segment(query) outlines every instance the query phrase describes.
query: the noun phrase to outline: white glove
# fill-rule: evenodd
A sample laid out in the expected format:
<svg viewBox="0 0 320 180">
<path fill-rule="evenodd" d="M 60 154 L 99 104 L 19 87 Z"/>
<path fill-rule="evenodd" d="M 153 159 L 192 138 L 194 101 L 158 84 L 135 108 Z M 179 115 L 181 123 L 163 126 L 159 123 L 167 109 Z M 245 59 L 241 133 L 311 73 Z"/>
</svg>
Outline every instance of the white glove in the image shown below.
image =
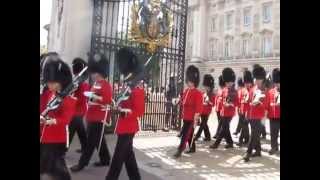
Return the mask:
<svg viewBox="0 0 320 180">
<path fill-rule="evenodd" d="M 132 110 L 131 109 L 123 108 L 119 108 L 119 111 L 127 114 L 130 113 L 132 113 Z"/>
<path fill-rule="evenodd" d="M 52 119 L 48 120 L 44 123 L 47 125 L 53 125 L 57 124 L 57 123 L 56 119 Z"/>
<path fill-rule="evenodd" d="M 94 92 L 90 91 L 86 91 L 82 94 L 85 94 L 83 95 L 89 98 L 91 98 L 95 95 Z"/>
</svg>

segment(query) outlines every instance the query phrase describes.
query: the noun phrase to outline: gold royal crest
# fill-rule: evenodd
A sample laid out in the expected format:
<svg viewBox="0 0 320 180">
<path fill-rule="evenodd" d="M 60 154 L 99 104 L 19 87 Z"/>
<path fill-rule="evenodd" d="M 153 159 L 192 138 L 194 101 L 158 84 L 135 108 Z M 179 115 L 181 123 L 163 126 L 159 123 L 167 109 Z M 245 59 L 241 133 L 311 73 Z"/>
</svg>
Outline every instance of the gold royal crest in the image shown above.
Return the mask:
<svg viewBox="0 0 320 180">
<path fill-rule="evenodd" d="M 167 47 L 170 41 L 171 41 L 170 36 L 172 32 L 172 26 L 173 16 L 163 1 L 159 0 L 143 0 L 133 4 L 132 8 L 131 21 L 131 26 L 129 36 L 131 40 L 136 42 L 145 44 L 147 51 L 151 53 L 155 53 L 158 47 Z"/>
</svg>

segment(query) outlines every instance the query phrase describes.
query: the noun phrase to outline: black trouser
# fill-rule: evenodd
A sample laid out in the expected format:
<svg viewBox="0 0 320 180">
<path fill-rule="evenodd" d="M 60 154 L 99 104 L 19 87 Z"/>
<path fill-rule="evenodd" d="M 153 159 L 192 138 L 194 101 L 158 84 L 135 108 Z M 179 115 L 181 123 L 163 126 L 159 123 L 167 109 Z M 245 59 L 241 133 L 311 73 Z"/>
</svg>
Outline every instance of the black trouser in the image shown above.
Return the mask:
<svg viewBox="0 0 320 180">
<path fill-rule="evenodd" d="M 40 175 L 47 173 L 60 180 L 71 180 L 71 176 L 70 176 L 64 157 L 65 159 L 66 148 L 66 144 L 62 144 L 58 143 L 60 144 L 40 144 Z"/>
<path fill-rule="evenodd" d="M 98 122 L 89 122 L 88 125 L 87 129 L 88 135 L 88 141 L 87 145 L 82 154 L 80 158 L 79 163 L 80 166 L 84 166 L 88 165 L 95 148 L 98 150 L 103 124 L 104 123 Z M 106 162 L 110 161 L 110 155 L 106 142 L 104 135 L 102 137 L 102 141 L 100 150 L 99 154 L 100 162 L 104 163 L 108 163 Z"/>
<path fill-rule="evenodd" d="M 176 118 L 177 110 L 177 106 L 173 105 L 171 102 L 167 102 L 165 105 L 166 110 L 165 123 L 165 127 L 169 128 L 172 127 L 176 128 L 177 126 Z M 171 119 L 171 124 L 170 122 Z"/>
<path fill-rule="evenodd" d="M 249 122 L 250 122 L 251 130 L 251 135 L 250 140 L 248 146 L 247 152 L 248 154 L 252 154 L 252 150 L 255 149 L 257 153 L 260 153 L 261 151 L 261 147 L 260 138 L 262 126 L 261 120 L 254 119 L 250 119 Z"/>
<path fill-rule="evenodd" d="M 224 137 L 225 141 L 226 139 L 227 144 L 233 144 L 233 142 L 230 131 L 230 123 L 232 119 L 232 117 L 221 117 L 221 127 L 218 133 L 217 140 L 216 138 L 215 145 L 219 145 Z"/>
<path fill-rule="evenodd" d="M 276 118 L 271 118 L 270 121 L 270 125 L 271 141 L 271 148 L 277 150 L 278 150 L 278 140 L 280 128 L 280 120 L 279 118 L 275 119 Z"/>
<path fill-rule="evenodd" d="M 265 127 L 265 124 L 263 124 L 262 120 L 261 120 L 261 135 L 262 137 L 266 137 L 266 127 Z M 265 122 L 264 122 L 265 123 Z"/>
<path fill-rule="evenodd" d="M 72 120 L 69 125 L 69 144 L 71 144 L 73 138 L 76 132 L 77 132 L 79 140 L 80 140 L 81 149 L 84 150 L 87 144 L 87 136 L 86 131 L 84 125 L 82 116 L 74 116 Z"/>
<path fill-rule="evenodd" d="M 137 164 L 135 156 L 133 149 L 133 140 L 134 134 L 125 134 L 121 135 L 118 135 L 117 143 L 115 149 L 110 168 L 106 177 L 106 180 L 117 180 L 121 171 L 123 163 L 125 163 L 126 170 L 130 180 L 140 180 L 141 178 Z"/>
<path fill-rule="evenodd" d="M 196 134 L 195 138 L 198 139 L 201 135 L 202 131 L 204 131 L 205 137 L 207 139 L 211 139 L 211 137 L 209 129 L 208 124 L 207 125 L 209 115 L 201 115 L 201 123 L 199 128 Z"/>
<path fill-rule="evenodd" d="M 239 114 L 239 122 L 241 122 L 241 129 L 240 127 L 241 131 L 240 132 L 239 143 L 248 143 L 249 141 L 249 128 L 248 123 L 249 123 L 247 119 L 246 121 L 245 115 L 243 115 Z"/>
<path fill-rule="evenodd" d="M 237 133 L 237 134 L 241 132 L 242 124 L 242 122 L 243 118 L 242 120 L 239 113 L 239 117 L 238 115 L 239 119 L 238 122 L 235 133 Z"/>
<path fill-rule="evenodd" d="M 194 129 L 194 122 L 192 121 L 183 120 L 183 125 L 181 133 L 182 133 L 180 144 L 178 148 L 178 150 L 182 152 L 186 147 L 187 142 L 188 142 L 190 150 L 194 150 L 195 152 L 196 146 L 195 148 L 195 143 L 194 139 L 191 145 L 191 142 L 193 137 Z"/>
<path fill-rule="evenodd" d="M 222 124 L 221 123 L 221 119 L 220 112 L 217 112 L 218 125 L 217 128 L 215 136 L 218 136 L 218 134 L 221 128 Z"/>
</svg>

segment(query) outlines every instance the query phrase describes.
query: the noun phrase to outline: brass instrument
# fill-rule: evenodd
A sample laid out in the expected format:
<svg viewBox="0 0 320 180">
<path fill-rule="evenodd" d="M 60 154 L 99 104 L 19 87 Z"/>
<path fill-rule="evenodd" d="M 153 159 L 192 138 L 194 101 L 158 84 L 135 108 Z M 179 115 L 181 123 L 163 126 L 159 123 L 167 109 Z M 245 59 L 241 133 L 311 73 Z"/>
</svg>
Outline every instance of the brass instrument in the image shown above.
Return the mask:
<svg viewBox="0 0 320 180">
<path fill-rule="evenodd" d="M 261 99 L 265 98 L 265 96 L 264 92 L 259 89 L 256 89 L 254 93 L 254 95 L 253 99 L 252 104 L 255 105 L 262 103 L 261 100 Z"/>
</svg>

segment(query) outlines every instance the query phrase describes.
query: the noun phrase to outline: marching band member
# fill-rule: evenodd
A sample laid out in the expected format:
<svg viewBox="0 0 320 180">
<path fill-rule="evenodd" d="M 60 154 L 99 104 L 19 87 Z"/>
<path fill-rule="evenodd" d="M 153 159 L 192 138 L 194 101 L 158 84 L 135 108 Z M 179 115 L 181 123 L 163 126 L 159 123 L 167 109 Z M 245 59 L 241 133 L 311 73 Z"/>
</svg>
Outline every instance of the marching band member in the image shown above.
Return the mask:
<svg viewBox="0 0 320 180">
<path fill-rule="evenodd" d="M 237 92 L 238 94 L 238 100 L 239 100 L 238 104 L 240 104 L 241 98 L 241 93 L 244 87 L 244 84 L 242 78 L 238 78 L 237 84 L 238 86 Z M 233 134 L 234 135 L 236 135 L 240 133 L 241 132 L 243 121 L 242 123 L 243 119 L 240 117 L 239 112 L 240 108 L 238 108 L 239 121 L 238 122 L 236 130 Z"/>
<path fill-rule="evenodd" d="M 230 131 L 230 123 L 232 119 L 235 114 L 236 107 L 238 106 L 238 98 L 236 90 L 234 87 L 235 78 L 236 78 L 234 71 L 230 68 L 224 68 L 222 72 L 222 76 L 223 80 L 225 83 L 225 87 L 222 92 L 222 98 L 221 119 L 221 129 L 219 130 L 217 138 L 214 144 L 213 144 L 209 147 L 213 149 L 219 148 L 218 147 L 220 143 L 223 138 L 226 140 L 227 144 L 225 147 L 226 149 L 231 148 L 233 148 L 233 142 Z"/>
<path fill-rule="evenodd" d="M 215 108 L 218 122 L 218 126 L 217 127 L 216 132 L 213 138 L 217 139 L 218 133 L 221 128 L 221 118 L 220 113 L 222 106 L 222 90 L 223 90 L 225 86 L 225 81 L 224 83 L 223 79 L 221 74 L 219 77 L 219 88 L 216 95 L 215 104 Z"/>
<path fill-rule="evenodd" d="M 272 73 L 272 79 L 274 86 L 275 87 L 269 90 L 267 95 L 266 102 L 267 115 L 270 121 L 271 145 L 271 149 L 269 152 L 270 156 L 278 151 L 278 143 L 277 141 L 279 133 L 280 127 L 280 69 L 276 68 L 275 68 Z"/>
<path fill-rule="evenodd" d="M 263 87 L 263 83 L 266 77 L 266 73 L 263 67 L 259 65 L 254 65 L 252 73 L 255 80 L 254 81 L 254 86 L 250 89 L 249 96 L 249 108 L 247 114 L 247 118 L 250 124 L 251 128 L 251 135 L 246 154 L 243 161 L 248 162 L 250 159 L 250 157 L 256 157 L 261 156 L 261 148 L 260 137 L 262 129 L 262 125 L 261 121 L 263 118 L 265 114 L 265 95 Z M 253 149 L 255 149 L 255 153 L 253 155 L 252 153 Z"/>
<path fill-rule="evenodd" d="M 243 73 L 243 79 L 244 85 L 245 87 L 241 89 L 240 96 L 240 104 L 238 109 L 239 119 L 240 120 L 241 118 L 242 124 L 238 145 L 238 146 L 242 146 L 243 144 L 247 144 L 249 141 L 249 128 L 248 121 L 246 118 L 246 114 L 248 111 L 249 101 L 248 103 L 249 97 L 249 90 L 251 89 L 253 82 L 253 80 L 251 72 L 247 70 L 246 69 Z"/>
<path fill-rule="evenodd" d="M 118 137 L 117 142 L 111 164 L 107 175 L 105 180 L 117 180 L 121 171 L 123 163 L 125 164 L 127 172 L 129 179 L 140 180 L 141 178 L 133 149 L 133 139 L 135 135 L 139 130 L 139 126 L 138 121 L 141 116 L 143 116 L 145 109 L 145 101 L 144 103 L 145 95 L 143 85 L 143 81 L 141 81 L 131 89 L 131 92 L 127 100 L 122 101 L 117 108 L 120 113 L 120 116 L 118 120 L 115 128 L 115 132 Z M 123 48 L 118 51 L 117 57 L 120 73 L 127 76 L 131 71 L 138 72 L 139 66 L 138 60 L 136 56 L 129 48 Z"/>
<path fill-rule="evenodd" d="M 182 98 L 180 102 L 182 107 L 182 111 L 183 125 L 181 133 L 182 133 L 180 144 L 177 151 L 174 155 L 175 158 L 181 157 L 181 155 L 185 148 L 188 141 L 189 147 L 189 151 L 188 149 L 187 153 L 194 153 L 196 150 L 194 138 L 193 136 L 194 126 L 196 124 L 200 117 L 201 111 L 202 113 L 203 104 L 203 100 L 202 93 L 197 89 L 200 79 L 199 74 L 199 69 L 192 65 L 187 68 L 186 75 L 186 82 L 188 87 L 185 90 L 182 96 Z"/>
<path fill-rule="evenodd" d="M 61 180 L 71 180 L 71 177 L 66 166 L 65 158 L 65 154 L 67 147 L 68 125 L 74 113 L 76 101 L 72 96 L 66 96 L 58 108 L 49 112 L 47 118 L 40 116 L 40 176 L 45 173 L 47 173 Z M 40 112 L 43 112 L 46 108 L 47 104 L 56 96 L 56 94 L 62 91 L 72 82 L 72 78 L 71 71 L 67 64 L 60 60 L 47 62 L 44 68 L 44 80 L 47 85 L 48 91 L 40 96 Z"/>
<path fill-rule="evenodd" d="M 87 82 L 84 82 L 80 83 L 78 88 L 74 93 L 74 97 L 78 98 L 77 99 L 77 103 L 76 106 L 75 115 L 72 120 L 69 126 L 69 134 L 70 132 L 69 141 L 71 145 L 71 143 L 75 133 L 77 132 L 80 141 L 81 149 L 82 150 L 84 150 L 87 144 L 87 136 L 86 131 L 84 125 L 83 118 L 87 110 L 87 100 L 85 96 L 84 97 L 84 92 L 89 91 L 89 85 Z M 72 63 L 72 68 L 74 76 L 78 75 L 82 70 L 84 68 L 88 65 L 87 64 L 83 59 L 79 58 L 75 58 Z"/>
<path fill-rule="evenodd" d="M 108 107 L 112 102 L 112 89 L 110 83 L 105 79 L 108 74 L 108 62 L 104 55 L 96 54 L 93 59 L 89 59 L 88 68 L 91 78 L 94 82 L 91 88 L 91 92 L 86 92 L 84 93 L 89 99 L 87 112 L 85 116 L 87 123 L 87 131 L 88 135 L 87 137 L 88 141 L 86 147 L 82 153 L 78 164 L 71 167 L 71 171 L 76 172 L 81 170 L 88 165 L 93 153 L 96 147 L 97 151 L 98 150 L 100 161 L 94 163 L 94 166 L 105 166 L 109 165 L 110 158 L 110 154 L 107 146 L 105 138 L 103 135 L 103 127 L 108 115 Z M 100 143 L 101 137 L 102 138 L 101 145 Z"/>
<path fill-rule="evenodd" d="M 215 95 L 213 91 L 214 87 L 214 78 L 209 74 L 205 74 L 203 80 L 203 85 L 205 89 L 205 91 L 203 97 L 204 97 L 203 104 L 203 110 L 201 114 L 201 123 L 197 133 L 196 132 L 195 140 L 197 140 L 201 135 L 202 131 L 204 131 L 205 137 L 204 141 L 210 141 L 211 139 L 211 137 L 209 129 L 207 122 L 210 114 L 211 114 L 212 108 L 214 107 L 215 99 Z"/>
</svg>

